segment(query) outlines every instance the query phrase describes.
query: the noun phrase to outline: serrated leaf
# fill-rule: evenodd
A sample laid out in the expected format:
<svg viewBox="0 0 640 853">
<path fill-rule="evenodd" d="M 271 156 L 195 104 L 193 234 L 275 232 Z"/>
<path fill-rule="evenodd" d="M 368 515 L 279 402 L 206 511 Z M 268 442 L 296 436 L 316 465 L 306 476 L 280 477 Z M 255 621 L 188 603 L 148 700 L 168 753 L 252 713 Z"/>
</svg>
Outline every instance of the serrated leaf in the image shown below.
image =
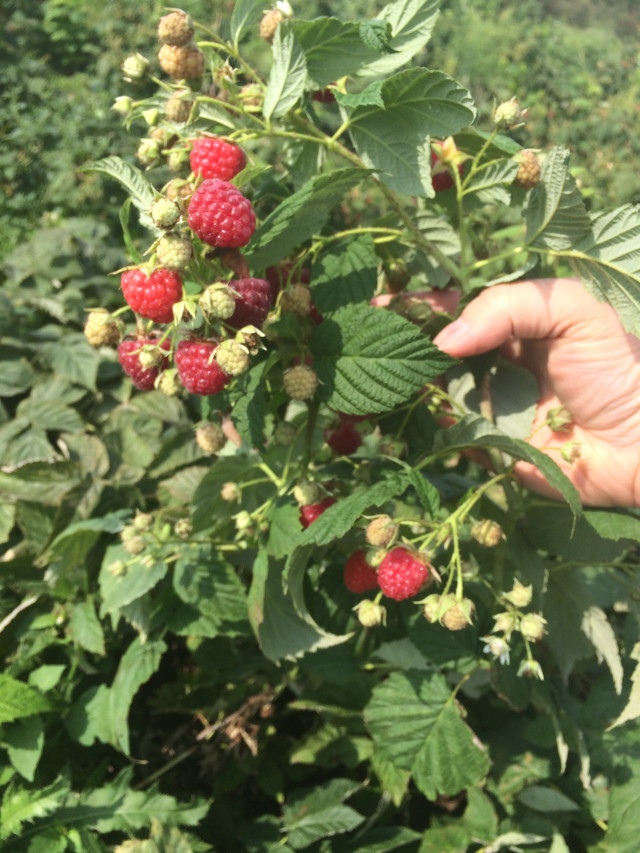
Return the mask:
<svg viewBox="0 0 640 853">
<path fill-rule="evenodd" d="M 15 357 L 15 353 L 3 346 L 0 350 L 0 357 L 3 363 L 3 368 L 0 374 L 0 397 L 11 397 L 23 393 L 29 389 L 36 380 L 36 374 L 30 364 L 25 358 Z"/>
<path fill-rule="evenodd" d="M 262 17 L 265 5 L 263 0 L 236 0 L 231 16 L 230 23 L 231 38 L 236 48 L 244 35 L 253 30 Z"/>
<path fill-rule="evenodd" d="M 338 310 L 315 329 L 310 343 L 319 380 L 319 396 L 332 409 L 349 414 L 368 414 L 389 411 L 406 401 L 426 383 L 442 373 L 453 362 L 424 337 L 416 326 L 396 314 L 364 305 L 350 305 Z"/>
<path fill-rule="evenodd" d="M 475 109 L 469 92 L 442 72 L 412 67 L 384 81 L 381 90 L 384 106 L 360 106 L 353 110 L 350 119 L 350 132 L 357 151 L 366 165 L 380 172 L 380 179 L 392 189 L 410 196 L 432 196 L 430 136 L 442 138 L 453 134 L 470 124 L 475 116 Z"/>
<path fill-rule="evenodd" d="M 371 83 L 360 92 L 354 93 L 347 93 L 335 92 L 335 99 L 341 106 L 353 108 L 360 106 L 368 106 L 375 105 L 384 108 L 384 102 L 382 96 L 382 87 L 383 81 L 379 80 Z"/>
<path fill-rule="evenodd" d="M 245 386 L 242 395 L 233 407 L 231 414 L 232 421 L 243 441 L 252 447 L 260 447 L 264 441 L 264 431 L 266 411 L 263 382 L 267 362 L 263 361 L 253 366 L 248 373 Z"/>
<path fill-rule="evenodd" d="M 582 620 L 581 629 L 594 647 L 599 662 L 605 661 L 612 676 L 616 693 L 620 694 L 622 690 L 623 670 L 618 644 L 614 630 L 607 618 L 606 614 L 600 607 L 592 606 L 585 611 Z"/>
<path fill-rule="evenodd" d="M 307 240 L 323 227 L 332 208 L 342 200 L 347 192 L 359 183 L 369 173 L 355 168 L 347 168 L 316 176 L 306 183 L 302 188 L 286 199 L 268 216 L 256 231 L 245 253 L 248 261 L 255 268 L 266 268 L 281 261 L 292 250 Z"/>
<path fill-rule="evenodd" d="M 379 76 L 388 74 L 404 65 L 421 50 L 422 50 L 429 40 L 439 14 L 440 0 L 393 0 L 375 17 L 390 24 L 392 33 L 388 46 L 393 52 L 367 61 L 358 70 L 359 76 Z"/>
<path fill-rule="evenodd" d="M 282 25 L 277 28 L 273 41 L 273 61 L 263 103 L 263 115 L 268 120 L 272 117 L 278 117 L 287 113 L 299 100 L 303 92 L 307 74 L 305 55 L 291 28 L 282 34 L 284 29 Z"/>
<path fill-rule="evenodd" d="M 505 435 L 483 418 L 475 415 L 467 415 L 452 427 L 439 432 L 434 443 L 435 450 L 444 447 L 451 449 L 456 448 L 461 450 L 468 447 L 483 446 L 495 447 L 515 458 L 530 462 L 540 470 L 551 486 L 558 490 L 565 499 L 575 517 L 581 516 L 582 507 L 578 491 L 555 463 L 543 452 L 521 440 L 513 439 Z"/>
<path fill-rule="evenodd" d="M 134 601 L 155 587 L 165 576 L 169 569 L 169 564 L 161 555 L 149 566 L 144 565 L 139 561 L 127 566 L 122 572 L 112 572 L 111 567 L 115 561 L 126 562 L 130 557 L 121 545 L 113 545 L 107 549 L 98 578 L 102 600 L 100 610 L 100 615 L 117 614 L 118 610 Z"/>
<path fill-rule="evenodd" d="M 69 382 L 79 384 L 92 391 L 96 391 L 96 383 L 97 373 L 100 362 L 100 356 L 88 343 L 83 334 L 68 334 L 54 343 L 44 343 L 39 346 L 39 355 L 57 376 L 66 378 Z"/>
<path fill-rule="evenodd" d="M 311 21 L 294 20 L 293 25 L 296 36 L 304 51 L 308 74 L 315 85 L 322 87 L 343 77 L 351 76 L 366 62 L 376 58 L 376 53 L 361 40 L 358 23 L 343 22 L 334 17 L 318 17 Z"/>
<path fill-rule="evenodd" d="M 631 689 L 627 703 L 620 715 L 616 719 L 609 728 L 613 728 L 640 717 L 640 643 L 636 643 L 630 655 L 631 659 L 637 662 L 635 669 L 631 677 Z"/>
<path fill-rule="evenodd" d="M 47 462 L 36 461 L 25 463 L 11 473 L 0 472 L 0 493 L 4 493 L 19 499 L 57 506 L 75 486 L 81 481 L 82 471 L 79 465 L 71 462 Z"/>
<path fill-rule="evenodd" d="M 632 334 L 640 337 L 640 253 L 638 249 L 640 238 L 640 209 L 636 206 L 627 205 L 610 212 L 598 214 L 592 219 L 590 235 L 580 244 L 573 247 L 567 254 L 570 263 L 589 291 L 599 300 L 609 302 L 616 311 L 625 329 Z"/>
<path fill-rule="evenodd" d="M 480 167 L 473 177 L 465 187 L 464 194 L 473 193 L 479 193 L 499 187 L 505 184 L 511 184 L 515 178 L 518 171 L 519 165 L 515 161 L 507 159 L 501 159 L 499 160 L 493 160 L 486 164 Z M 485 196 L 482 200 L 486 200 Z"/>
<path fill-rule="evenodd" d="M 54 400 L 33 400 L 29 398 L 21 403 L 17 409 L 18 416 L 26 418 L 31 421 L 32 426 L 51 431 L 78 432 L 84 430 L 84 423 L 77 411 L 61 402 Z"/>
<path fill-rule="evenodd" d="M 290 844 L 295 849 L 304 849 L 319 839 L 332 836 L 352 830 L 364 821 L 364 817 L 349 806 L 344 806 L 343 801 L 361 786 L 349 779 L 333 779 L 308 791 L 294 792 L 289 798 L 283 810 L 283 818 Z"/>
<path fill-rule="evenodd" d="M 46 816 L 57 810 L 68 790 L 68 785 L 66 781 L 60 778 L 48 786 L 33 790 L 28 790 L 12 783 L 5 791 L 0 814 L 0 839 L 5 839 L 13 835 L 19 834 L 24 837 L 21 831 L 24 824 Z"/>
<path fill-rule="evenodd" d="M 321 314 L 326 315 L 345 305 L 356 303 L 368 302 L 373 296 L 377 285 L 377 272 L 378 262 L 372 237 L 368 235 L 362 235 L 348 241 L 332 244 L 327 252 L 322 253 L 313 266 L 311 277 L 313 298 L 314 303 Z"/>
<path fill-rule="evenodd" d="M 90 653 L 101 655 L 105 655 L 104 633 L 96 613 L 94 604 L 92 600 L 88 599 L 72 605 L 69 620 L 69 632 L 74 642 Z"/>
<path fill-rule="evenodd" d="M 584 616 L 590 607 L 597 606 L 592 593 L 587 587 L 579 569 L 568 569 L 550 573 L 543 603 L 543 614 L 547 621 L 547 641 L 557 659 L 562 677 L 566 681 L 573 666 L 577 661 L 592 655 L 593 651 L 591 644 L 581 629 Z"/>
<path fill-rule="evenodd" d="M 378 53 L 394 53 L 395 51 L 391 46 L 390 42 L 392 34 L 391 23 L 378 19 L 359 21 L 359 33 L 360 37 L 365 44 L 374 51 Z"/>
<path fill-rule="evenodd" d="M 417 211 L 416 218 L 416 224 L 427 243 L 444 254 L 450 256 L 458 255 L 460 251 L 460 241 L 459 236 L 450 223 L 443 217 L 434 213 L 430 210 Z"/>
<path fill-rule="evenodd" d="M 128 192 L 134 205 L 142 212 L 147 213 L 153 203 L 155 196 L 153 189 L 150 183 L 138 168 L 116 156 L 110 156 L 81 167 L 78 171 L 91 172 L 96 172 L 107 175 L 121 184 Z"/>
<path fill-rule="evenodd" d="M 557 145 L 548 154 L 542 167 L 540 182 L 530 191 L 525 211 L 526 241 L 531 248 L 540 248 L 558 251 L 572 247 L 584 240 L 591 232 L 591 224 L 580 193 L 569 170 L 569 151 Z"/>
</svg>

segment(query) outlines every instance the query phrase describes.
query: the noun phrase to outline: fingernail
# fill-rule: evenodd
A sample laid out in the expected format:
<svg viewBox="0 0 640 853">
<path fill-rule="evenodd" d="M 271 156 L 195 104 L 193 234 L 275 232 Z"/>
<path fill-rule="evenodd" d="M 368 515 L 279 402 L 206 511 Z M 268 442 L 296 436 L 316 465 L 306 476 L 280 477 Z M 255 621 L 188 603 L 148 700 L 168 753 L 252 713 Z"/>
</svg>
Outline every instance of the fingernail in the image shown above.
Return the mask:
<svg viewBox="0 0 640 853">
<path fill-rule="evenodd" d="M 466 321 L 461 318 L 459 318 L 447 326 L 435 336 L 433 343 L 444 352 L 450 352 L 451 349 L 456 349 L 458 345 L 468 338 L 470 331 L 470 327 Z"/>
</svg>

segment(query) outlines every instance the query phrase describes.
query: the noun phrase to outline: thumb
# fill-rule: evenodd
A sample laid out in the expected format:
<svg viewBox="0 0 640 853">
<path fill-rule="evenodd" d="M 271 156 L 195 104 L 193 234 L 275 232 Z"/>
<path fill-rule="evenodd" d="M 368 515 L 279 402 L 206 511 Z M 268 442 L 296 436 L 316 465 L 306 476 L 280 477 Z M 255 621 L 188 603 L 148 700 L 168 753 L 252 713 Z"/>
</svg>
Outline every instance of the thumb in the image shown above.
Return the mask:
<svg viewBox="0 0 640 853">
<path fill-rule="evenodd" d="M 540 339 L 551 336 L 559 322 L 557 293 L 558 289 L 582 287 L 576 279 L 541 279 L 534 281 L 529 281 L 494 286 L 485 290 L 464 308 L 459 318 L 445 328 L 435 337 L 434 342 L 440 349 L 454 357 L 462 357 L 476 355 L 498 347 L 513 337 L 517 338 Z"/>
</svg>

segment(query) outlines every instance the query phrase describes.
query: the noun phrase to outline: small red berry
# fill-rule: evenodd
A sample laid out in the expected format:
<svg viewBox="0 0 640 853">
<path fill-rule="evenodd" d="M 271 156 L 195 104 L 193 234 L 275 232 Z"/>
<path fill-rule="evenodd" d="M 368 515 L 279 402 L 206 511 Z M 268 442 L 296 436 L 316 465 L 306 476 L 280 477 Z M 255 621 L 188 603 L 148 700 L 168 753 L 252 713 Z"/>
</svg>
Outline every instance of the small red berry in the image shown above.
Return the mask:
<svg viewBox="0 0 640 853">
<path fill-rule="evenodd" d="M 336 503 L 336 498 L 331 497 L 327 497 L 317 503 L 307 505 L 300 508 L 300 520 L 303 528 L 307 528 L 311 524 L 324 513 L 324 511 L 332 505 Z"/>
<path fill-rule="evenodd" d="M 171 323 L 173 319 L 173 305 L 182 299 L 182 281 L 180 275 L 176 272 L 162 267 L 153 271 L 148 277 L 142 269 L 131 269 L 123 273 L 121 277 L 121 286 L 125 300 L 134 311 L 142 317 L 161 323 Z"/>
<path fill-rule="evenodd" d="M 239 329 L 245 326 L 250 325 L 260 328 L 264 322 L 271 308 L 272 298 L 271 286 L 267 280 L 256 278 L 243 278 L 229 281 L 228 285 L 233 293 L 236 304 L 234 312 L 226 322 L 230 326 L 235 329 Z"/>
<path fill-rule="evenodd" d="M 198 237 L 207 244 L 218 247 L 238 247 L 246 245 L 254 234 L 256 221 L 254 211 L 250 201 L 233 185 L 225 181 L 215 179 L 204 181 L 194 194 L 189 205 L 188 216 L 189 225 Z"/>
<path fill-rule="evenodd" d="M 152 390 L 159 373 L 168 366 L 168 358 L 162 355 L 162 351 L 169 352 L 170 344 L 167 339 L 160 344 L 153 338 L 146 339 L 125 339 L 117 347 L 118 359 L 125 373 L 129 376 L 136 387 L 141 390 Z M 144 367 L 140 360 L 140 355 L 146 347 L 148 352 L 152 348 L 157 349 L 157 356 L 156 363 L 150 367 Z"/>
<path fill-rule="evenodd" d="M 246 157 L 244 151 L 236 145 L 220 138 L 214 137 L 202 137 L 194 140 L 190 155 L 190 163 L 192 171 L 206 179 L 219 179 L 225 181 L 229 181 L 239 173 L 246 166 Z"/>
<path fill-rule="evenodd" d="M 381 561 L 378 571 L 378 581 L 381 591 L 388 597 L 400 601 L 415 595 L 427 580 L 429 576 L 429 570 L 427 564 L 403 547 L 395 547 Z"/>
<path fill-rule="evenodd" d="M 354 454 L 363 443 L 362 437 L 351 421 L 347 420 L 343 420 L 338 426 L 332 429 L 328 429 L 324 431 L 324 436 L 329 446 L 335 453 L 346 456 Z"/>
<path fill-rule="evenodd" d="M 344 583 L 348 590 L 354 593 L 363 593 L 378 588 L 378 578 L 377 573 L 374 568 L 369 565 L 366 558 L 366 553 L 362 550 L 356 550 L 348 559 L 344 568 Z"/>
<path fill-rule="evenodd" d="M 217 343 L 202 341 L 192 341 L 184 340 L 179 343 L 175 353 L 175 361 L 181 383 L 189 392 L 202 396 L 209 396 L 219 393 L 232 378 L 219 366 L 214 357 Z"/>
</svg>

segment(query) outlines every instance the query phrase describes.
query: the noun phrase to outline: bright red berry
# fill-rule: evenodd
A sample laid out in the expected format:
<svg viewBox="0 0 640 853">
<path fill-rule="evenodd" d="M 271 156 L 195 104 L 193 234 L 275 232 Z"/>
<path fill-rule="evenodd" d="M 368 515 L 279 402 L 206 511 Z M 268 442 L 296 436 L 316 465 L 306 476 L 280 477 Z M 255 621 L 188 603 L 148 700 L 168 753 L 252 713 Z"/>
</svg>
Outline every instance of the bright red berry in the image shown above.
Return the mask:
<svg viewBox="0 0 640 853">
<path fill-rule="evenodd" d="M 236 304 L 234 312 L 226 322 L 230 326 L 235 329 L 239 329 L 245 326 L 250 325 L 261 327 L 271 307 L 272 299 L 271 286 L 267 280 L 256 278 L 232 279 L 228 284 L 232 291 Z"/>
<path fill-rule="evenodd" d="M 336 498 L 331 497 L 327 497 L 317 503 L 315 503 L 300 507 L 300 520 L 303 527 L 306 528 L 316 520 L 332 505 L 336 502 Z"/>
<path fill-rule="evenodd" d="M 383 558 L 378 570 L 378 583 L 385 596 L 400 601 L 415 595 L 427 580 L 429 575 L 429 570 L 426 564 L 405 548 L 395 547 Z"/>
<path fill-rule="evenodd" d="M 148 277 L 142 269 L 131 269 L 123 273 L 121 277 L 121 285 L 124 297 L 129 306 L 138 314 L 143 317 L 159 323 L 169 323 L 173 321 L 173 305 L 182 299 L 182 281 L 180 275 L 176 272 L 162 267 L 153 271 Z"/>
<path fill-rule="evenodd" d="M 204 181 L 194 194 L 189 205 L 188 216 L 189 225 L 198 237 L 207 244 L 218 247 L 238 247 L 246 245 L 255 231 L 255 214 L 251 203 L 236 187 L 225 181 L 214 179 Z"/>
<path fill-rule="evenodd" d="M 183 386 L 190 392 L 202 396 L 209 396 L 219 393 L 232 378 L 219 366 L 214 357 L 217 343 L 205 341 L 194 341 L 184 340 L 179 343 L 175 353 L 175 361 L 179 378 Z"/>
<path fill-rule="evenodd" d="M 117 347 L 118 359 L 125 373 L 129 376 L 136 387 L 141 390 L 153 390 L 158 374 L 168 366 L 168 358 L 162 355 L 162 351 L 168 352 L 171 344 L 166 340 L 159 344 L 156 340 L 149 338 L 147 339 L 125 339 Z M 151 360 L 153 365 L 145 368 L 140 360 L 140 356 L 143 351 L 147 353 L 154 353 L 157 357 Z"/>
<path fill-rule="evenodd" d="M 192 171 L 206 179 L 219 179 L 225 181 L 229 181 L 239 173 L 246 166 L 246 157 L 244 151 L 236 145 L 220 138 L 214 137 L 202 137 L 194 140 L 190 155 L 190 163 Z"/>
<path fill-rule="evenodd" d="M 363 442 L 362 436 L 351 421 L 347 420 L 343 420 L 337 427 L 325 430 L 324 435 L 326 441 L 329 446 L 335 453 L 346 456 L 351 455 L 356 452 Z"/>
<path fill-rule="evenodd" d="M 354 593 L 363 593 L 378 588 L 378 575 L 374 568 L 368 564 L 364 550 L 356 550 L 348 559 L 344 568 L 344 583 L 348 590 Z"/>
</svg>

